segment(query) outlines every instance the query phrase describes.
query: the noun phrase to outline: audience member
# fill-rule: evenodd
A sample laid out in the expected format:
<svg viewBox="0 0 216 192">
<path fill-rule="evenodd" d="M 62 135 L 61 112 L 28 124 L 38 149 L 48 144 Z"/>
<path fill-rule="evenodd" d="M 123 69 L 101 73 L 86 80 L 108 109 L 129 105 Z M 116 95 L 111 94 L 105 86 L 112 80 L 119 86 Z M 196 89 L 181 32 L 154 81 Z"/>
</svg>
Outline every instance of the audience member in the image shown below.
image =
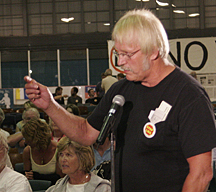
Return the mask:
<svg viewBox="0 0 216 192">
<path fill-rule="evenodd" d="M 14 147 L 18 148 L 18 152 L 22 154 L 25 147 L 25 140 L 21 132 L 22 128 L 26 122 L 27 122 L 32 119 L 39 119 L 44 122 L 47 122 L 43 119 L 40 119 L 40 114 L 37 109 L 38 108 L 32 107 L 27 107 L 27 109 L 23 111 L 22 116 L 22 118 L 23 120 L 17 123 L 16 126 L 16 133 L 9 136 L 8 139 L 8 143 L 10 147 Z"/>
<path fill-rule="evenodd" d="M 164 28 L 161 22 L 151 11 L 144 9 L 141 10 L 137 9 L 128 12 L 121 18 L 118 21 L 113 29 L 112 38 L 115 43 L 115 48 L 114 53 L 118 60 L 118 64 L 126 74 L 126 78 L 114 84 L 108 91 L 90 116 L 86 119 L 69 114 L 65 109 L 61 107 L 54 101 L 50 99 L 50 94 L 47 90 L 47 87 L 37 82 L 29 77 L 24 77 L 27 82 L 25 86 L 27 95 L 37 107 L 42 107 L 49 116 L 57 123 L 59 128 L 68 136 L 75 141 L 85 145 L 93 144 L 97 139 L 101 129 L 103 121 L 109 110 L 113 99 L 116 95 L 121 94 L 125 99 L 125 103 L 119 112 L 119 118 L 117 119 L 113 128 L 116 135 L 115 164 L 115 191 L 131 191 L 135 192 L 146 191 L 192 191 L 201 192 L 206 191 L 212 178 L 212 149 L 216 147 L 216 140 L 215 119 L 210 100 L 207 94 L 201 85 L 178 67 L 168 61 L 169 47 L 169 42 Z"/>
<path fill-rule="evenodd" d="M 190 74 L 191 76 L 197 80 L 197 75 L 195 71 L 192 71 Z"/>
<path fill-rule="evenodd" d="M 78 107 L 76 106 L 78 105 L 73 104 L 69 104 L 66 106 L 66 110 L 71 113 L 75 115 L 80 116 L 80 111 Z"/>
<path fill-rule="evenodd" d="M 98 82 L 96 86 L 96 91 L 97 97 L 98 97 L 102 98 L 105 93 L 104 89 L 101 87 L 102 79 L 104 79 L 106 77 L 105 74 L 106 73 L 101 73 L 101 81 Z"/>
<path fill-rule="evenodd" d="M 65 177 L 57 181 L 55 185 L 50 187 L 46 192 L 59 192 L 66 191 L 71 192 L 75 191 L 92 192 L 107 192 L 111 191 L 111 189 L 109 181 L 103 179 L 90 172 L 90 171 L 94 165 L 94 155 L 91 146 L 83 146 L 71 140 L 67 137 L 63 137 L 58 143 L 57 147 L 58 149 L 59 163 L 63 173 L 67 175 Z"/>
<path fill-rule="evenodd" d="M 26 110 L 28 108 L 38 108 L 29 100 L 25 102 L 24 105 L 24 109 Z"/>
<path fill-rule="evenodd" d="M 68 95 L 64 94 L 66 95 L 62 95 L 63 88 L 61 87 L 57 87 L 54 94 L 53 95 L 54 99 L 61 105 L 62 105 L 66 104 L 64 102 L 64 98 L 68 97 Z"/>
<path fill-rule="evenodd" d="M 4 112 L 0 107 L 0 126 L 1 126 L 5 118 L 5 116 Z M 10 133 L 0 128 L 0 132 L 1 132 L 5 135 L 6 139 L 9 135 L 10 137 Z"/>
<path fill-rule="evenodd" d="M 117 75 L 117 79 L 120 80 L 125 78 L 125 75 L 122 73 L 118 73 Z"/>
<path fill-rule="evenodd" d="M 32 190 L 28 181 L 27 178 L 23 175 L 7 167 L 6 162 L 8 151 L 8 146 L 7 141 L 5 137 L 1 131 L 0 134 L 0 191 L 3 192 L 32 192 Z"/>
<path fill-rule="evenodd" d="M 101 87 L 105 90 L 105 94 L 111 86 L 116 82 L 119 81 L 114 77 L 112 75 L 112 70 L 111 69 L 107 69 L 105 72 L 106 77 L 103 79 L 102 78 L 102 82 Z"/>
<path fill-rule="evenodd" d="M 57 162 L 56 156 L 57 154 L 57 142 L 51 140 L 51 130 L 48 125 L 48 124 L 38 119 L 36 120 L 34 119 L 29 121 L 23 126 L 22 133 L 25 139 L 26 144 L 29 144 L 25 148 L 23 152 L 23 157 L 25 174 L 28 179 L 50 180 L 53 185 L 59 179 L 62 174 Z"/>
<path fill-rule="evenodd" d="M 68 99 L 68 103 L 66 104 L 73 104 L 77 105 L 79 103 L 83 104 L 82 103 L 82 98 L 81 97 L 77 95 L 78 91 L 78 88 L 77 87 L 73 87 L 71 90 L 71 95 Z"/>
<path fill-rule="evenodd" d="M 1 132 L 3 137 L 4 135 L 4 137 L 7 141 L 8 143 L 8 137 L 10 136 L 9 132 L 6 131 L 0 128 L 0 134 Z M 13 167 L 10 160 L 8 153 L 6 155 L 6 163 L 7 167 L 11 168 L 12 170 L 13 168 Z M 4 121 L 5 117 L 4 111 L 0 108 L 0 127 L 2 123 Z"/>
<path fill-rule="evenodd" d="M 111 166 L 111 160 L 107 160 L 109 161 L 105 161 L 103 162 L 95 168 L 92 172 L 98 176 L 104 179 L 106 179 L 110 181 L 111 181 L 111 171 L 112 173 Z"/>
<path fill-rule="evenodd" d="M 51 129 L 52 133 L 52 140 L 56 141 L 57 143 L 64 135 L 62 132 L 52 120 L 53 119 L 49 118 L 49 125 Z"/>
<path fill-rule="evenodd" d="M 16 126 L 16 132 L 20 132 L 22 129 L 23 125 L 27 122 L 32 119 L 40 119 L 40 114 L 37 108 L 31 107 L 27 108 L 27 109 L 23 111 L 22 116 L 22 118 L 23 120 L 17 123 Z M 41 121 L 46 122 L 44 119 L 41 119 Z"/>
<path fill-rule="evenodd" d="M 92 170 L 102 163 L 102 162 L 106 161 L 111 160 L 110 148 L 111 144 L 109 137 L 107 137 L 103 145 L 100 145 L 96 143 L 93 144 L 93 148 L 95 159 L 95 164 Z"/>
<path fill-rule="evenodd" d="M 93 90 L 92 88 L 88 90 L 88 93 L 89 97 L 85 102 L 85 103 L 89 103 L 91 105 L 97 105 L 99 102 L 101 98 L 99 97 L 95 97 L 95 93 L 94 88 Z"/>
</svg>

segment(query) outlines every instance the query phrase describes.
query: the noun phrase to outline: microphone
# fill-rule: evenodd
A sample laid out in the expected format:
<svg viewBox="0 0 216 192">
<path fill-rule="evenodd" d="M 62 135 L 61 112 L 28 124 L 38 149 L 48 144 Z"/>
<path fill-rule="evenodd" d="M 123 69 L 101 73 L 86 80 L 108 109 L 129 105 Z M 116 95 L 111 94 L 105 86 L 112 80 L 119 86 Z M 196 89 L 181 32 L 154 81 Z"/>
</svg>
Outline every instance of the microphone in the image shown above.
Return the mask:
<svg viewBox="0 0 216 192">
<path fill-rule="evenodd" d="M 114 123 L 115 118 L 114 117 L 115 114 L 118 109 L 119 108 L 123 106 L 125 102 L 125 98 L 121 95 L 117 95 L 113 98 L 111 107 L 108 113 L 103 122 L 103 124 L 99 135 L 96 142 L 101 145 L 103 145 L 103 142 L 104 144 L 106 138 L 109 133 L 111 127 Z"/>
</svg>

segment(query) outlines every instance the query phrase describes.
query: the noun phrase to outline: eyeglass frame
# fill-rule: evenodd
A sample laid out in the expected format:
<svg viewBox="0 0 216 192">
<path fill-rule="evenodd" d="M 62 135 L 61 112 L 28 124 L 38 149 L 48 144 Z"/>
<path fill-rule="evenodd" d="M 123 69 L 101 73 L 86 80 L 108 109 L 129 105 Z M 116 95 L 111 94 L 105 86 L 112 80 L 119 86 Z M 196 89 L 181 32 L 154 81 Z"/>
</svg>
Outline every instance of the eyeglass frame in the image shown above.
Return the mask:
<svg viewBox="0 0 216 192">
<path fill-rule="evenodd" d="M 132 59 L 130 58 L 141 50 L 142 49 L 138 49 L 137 51 L 131 53 L 125 52 L 127 53 L 118 53 L 114 48 L 113 53 L 117 59 L 118 59 L 120 55 L 124 57 L 125 56 L 129 57 L 128 58 L 128 59 Z"/>
</svg>

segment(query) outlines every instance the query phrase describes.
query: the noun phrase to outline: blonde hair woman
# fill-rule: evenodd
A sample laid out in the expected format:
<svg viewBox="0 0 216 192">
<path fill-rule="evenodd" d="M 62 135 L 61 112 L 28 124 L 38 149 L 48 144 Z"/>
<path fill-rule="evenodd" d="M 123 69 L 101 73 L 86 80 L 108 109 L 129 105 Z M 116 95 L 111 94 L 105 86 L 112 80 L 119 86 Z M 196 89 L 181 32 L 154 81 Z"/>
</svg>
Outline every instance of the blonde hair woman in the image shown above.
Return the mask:
<svg viewBox="0 0 216 192">
<path fill-rule="evenodd" d="M 90 172 L 95 163 L 94 154 L 90 146 L 85 146 L 81 145 L 76 142 L 72 141 L 67 137 L 63 137 L 58 143 L 57 147 L 58 149 L 59 163 L 63 173 L 67 175 L 65 177 L 57 181 L 55 185 L 50 187 L 46 192 L 67 192 L 71 191 L 71 192 L 75 191 L 92 192 L 110 192 L 111 190 L 109 181 L 103 179 Z"/>
<path fill-rule="evenodd" d="M 51 130 L 47 123 L 43 122 L 39 120 L 34 119 L 29 121 L 23 126 L 22 133 L 25 139 L 25 143 L 29 145 L 24 149 L 23 154 L 24 166 L 25 174 L 28 179 L 37 179 L 48 180 L 52 181 L 53 185 L 60 177 L 61 176 L 63 176 L 57 162 L 56 156 L 57 154 L 57 144 L 56 142 L 51 140 Z"/>
</svg>

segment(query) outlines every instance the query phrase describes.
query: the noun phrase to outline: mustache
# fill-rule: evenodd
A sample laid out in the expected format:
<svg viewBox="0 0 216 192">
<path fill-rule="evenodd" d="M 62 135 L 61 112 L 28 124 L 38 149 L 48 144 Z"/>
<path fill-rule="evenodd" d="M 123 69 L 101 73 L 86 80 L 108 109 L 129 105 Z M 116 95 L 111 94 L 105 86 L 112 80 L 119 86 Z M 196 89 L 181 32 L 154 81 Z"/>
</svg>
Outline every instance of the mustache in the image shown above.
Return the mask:
<svg viewBox="0 0 216 192">
<path fill-rule="evenodd" d="M 134 71 L 130 68 L 123 66 L 121 66 L 121 69 L 124 70 L 133 72 Z"/>
</svg>

